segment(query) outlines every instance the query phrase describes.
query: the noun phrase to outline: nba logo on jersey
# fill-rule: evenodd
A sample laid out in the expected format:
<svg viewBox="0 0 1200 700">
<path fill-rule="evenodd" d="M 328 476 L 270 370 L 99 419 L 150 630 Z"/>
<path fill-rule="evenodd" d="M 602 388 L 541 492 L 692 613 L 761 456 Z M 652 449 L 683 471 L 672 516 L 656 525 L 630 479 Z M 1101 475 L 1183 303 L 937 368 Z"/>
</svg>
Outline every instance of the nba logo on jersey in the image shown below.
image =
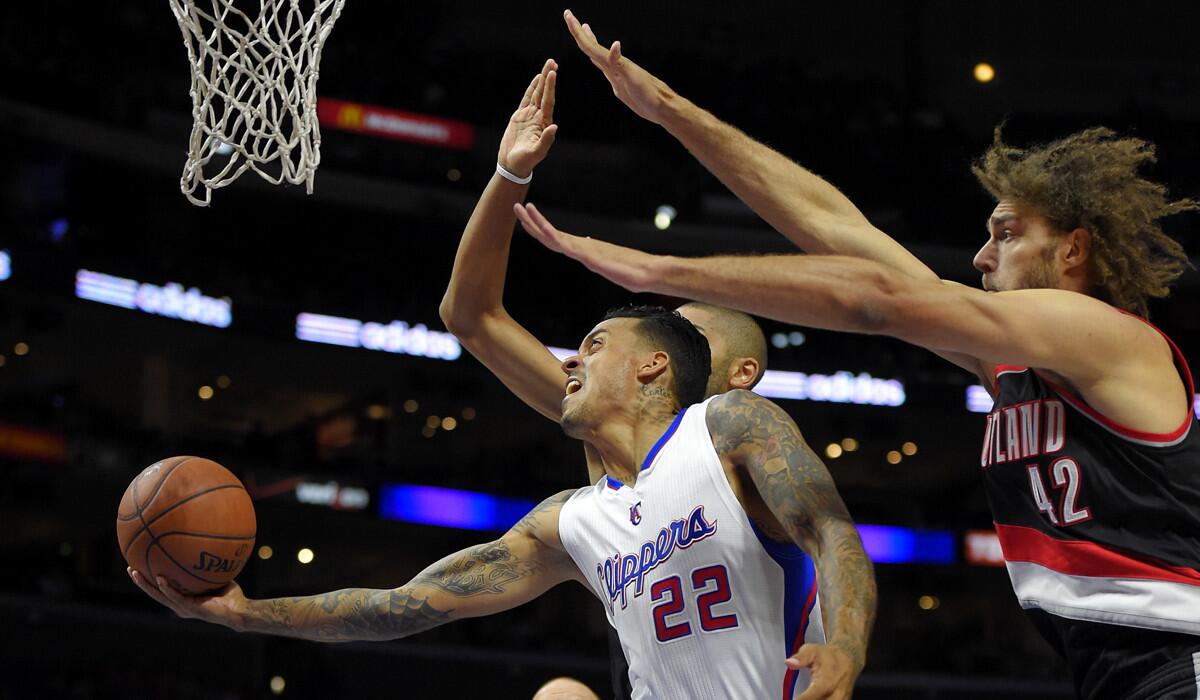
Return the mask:
<svg viewBox="0 0 1200 700">
<path fill-rule="evenodd" d="M 629 510 L 631 523 L 636 526 L 640 524 L 642 520 L 640 509 L 641 503 L 640 501 L 631 506 Z"/>
</svg>

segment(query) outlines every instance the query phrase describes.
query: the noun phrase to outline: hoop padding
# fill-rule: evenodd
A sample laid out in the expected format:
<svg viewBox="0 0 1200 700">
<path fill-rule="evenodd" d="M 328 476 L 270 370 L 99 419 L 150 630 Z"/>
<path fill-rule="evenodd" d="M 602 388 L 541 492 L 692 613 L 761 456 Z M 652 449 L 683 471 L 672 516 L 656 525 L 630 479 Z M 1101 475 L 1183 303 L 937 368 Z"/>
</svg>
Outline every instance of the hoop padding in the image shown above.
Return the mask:
<svg viewBox="0 0 1200 700">
<path fill-rule="evenodd" d="M 345 0 L 306 0 L 307 11 L 301 7 L 301 0 L 168 0 L 180 28 L 191 65 L 191 92 L 194 122 L 181 181 L 181 192 L 195 205 L 208 206 L 214 190 L 228 185 L 249 168 L 271 183 L 305 184 L 311 195 L 314 175 L 320 161 L 320 131 L 316 111 L 316 92 L 322 48 L 342 10 Z M 256 18 L 234 6 L 253 3 L 259 5 Z"/>
</svg>

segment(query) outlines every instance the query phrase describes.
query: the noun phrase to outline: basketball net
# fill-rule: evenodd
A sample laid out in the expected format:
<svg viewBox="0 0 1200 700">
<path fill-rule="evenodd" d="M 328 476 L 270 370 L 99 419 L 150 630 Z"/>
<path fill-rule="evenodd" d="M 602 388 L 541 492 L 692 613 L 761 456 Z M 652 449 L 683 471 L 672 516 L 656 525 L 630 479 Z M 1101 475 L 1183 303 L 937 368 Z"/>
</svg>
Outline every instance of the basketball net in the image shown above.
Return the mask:
<svg viewBox="0 0 1200 700">
<path fill-rule="evenodd" d="M 311 195 L 314 175 L 320 160 L 320 132 L 316 112 L 316 88 L 322 47 L 341 13 L 345 0 L 306 0 L 310 12 L 301 9 L 301 0 L 257 0 L 258 14 L 253 18 L 233 5 L 248 5 L 247 0 L 169 0 L 192 65 L 190 90 L 194 120 L 180 189 L 194 205 L 208 206 L 213 190 L 227 185 L 250 169 L 272 184 L 304 184 Z"/>
</svg>

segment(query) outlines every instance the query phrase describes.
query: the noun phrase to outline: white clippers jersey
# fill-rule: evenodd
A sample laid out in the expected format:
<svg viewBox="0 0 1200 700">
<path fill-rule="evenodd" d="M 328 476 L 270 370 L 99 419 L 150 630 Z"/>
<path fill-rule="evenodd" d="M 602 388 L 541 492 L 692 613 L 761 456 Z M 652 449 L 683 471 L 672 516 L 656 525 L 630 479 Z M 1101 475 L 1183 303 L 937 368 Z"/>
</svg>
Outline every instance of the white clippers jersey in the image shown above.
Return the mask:
<svg viewBox="0 0 1200 700">
<path fill-rule="evenodd" d="M 706 426 L 707 401 L 682 411 L 649 452 L 633 488 L 608 477 L 575 493 L 562 507 L 559 523 L 560 539 L 604 605 L 627 657 L 634 700 L 793 698 L 808 686 L 807 671 L 790 671 L 783 662 L 805 641 L 824 642 L 813 563 L 797 546 L 771 541 L 754 528 L 730 487 Z"/>
</svg>

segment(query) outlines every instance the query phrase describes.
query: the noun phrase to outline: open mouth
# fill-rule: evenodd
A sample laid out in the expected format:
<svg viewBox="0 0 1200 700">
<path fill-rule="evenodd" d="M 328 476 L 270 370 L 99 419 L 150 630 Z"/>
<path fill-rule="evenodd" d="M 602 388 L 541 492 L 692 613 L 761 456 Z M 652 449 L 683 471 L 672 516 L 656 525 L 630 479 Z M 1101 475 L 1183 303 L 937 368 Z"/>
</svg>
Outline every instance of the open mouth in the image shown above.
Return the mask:
<svg viewBox="0 0 1200 700">
<path fill-rule="evenodd" d="M 582 383 L 579 379 L 572 377 L 567 380 L 565 387 L 565 391 L 567 395 L 573 394 L 582 388 Z"/>
</svg>

